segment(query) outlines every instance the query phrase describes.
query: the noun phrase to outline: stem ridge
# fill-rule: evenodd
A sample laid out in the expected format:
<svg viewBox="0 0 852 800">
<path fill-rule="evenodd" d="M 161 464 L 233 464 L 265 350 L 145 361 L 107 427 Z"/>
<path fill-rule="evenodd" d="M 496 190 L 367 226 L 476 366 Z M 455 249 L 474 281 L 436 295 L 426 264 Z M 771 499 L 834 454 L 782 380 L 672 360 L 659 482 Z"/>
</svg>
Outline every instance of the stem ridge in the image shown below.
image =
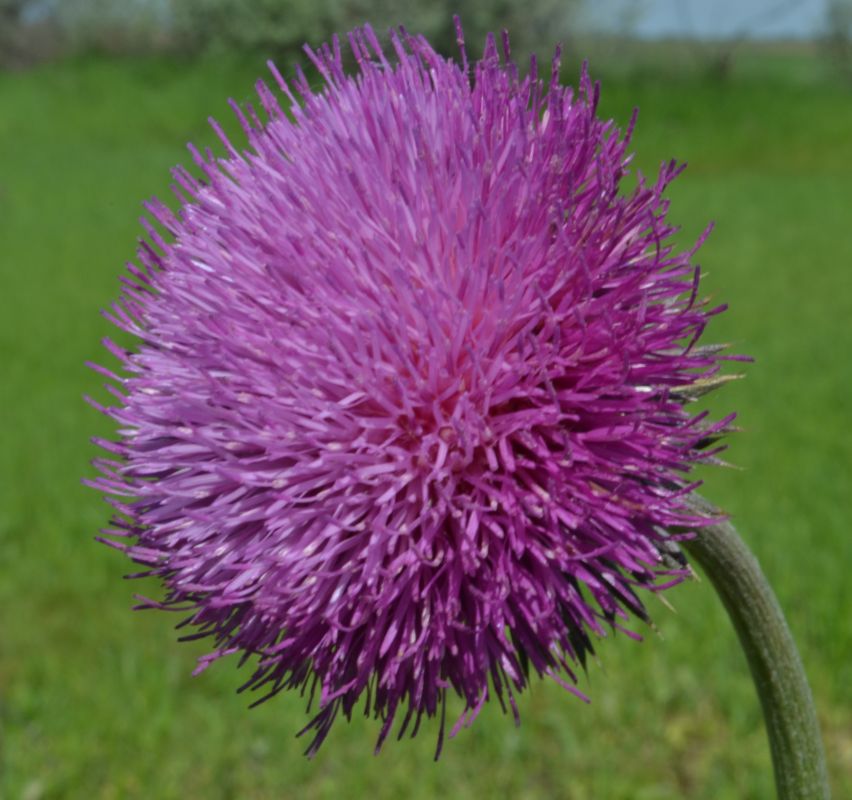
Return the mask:
<svg viewBox="0 0 852 800">
<path fill-rule="evenodd" d="M 693 495 L 691 505 L 697 512 L 721 517 L 718 521 L 697 531 L 696 537 L 683 543 L 686 550 L 702 568 L 719 595 L 733 624 L 746 657 L 763 710 L 770 746 L 779 800 L 829 800 L 830 794 L 825 755 L 812 695 L 800 656 L 778 601 L 756 559 L 731 524 L 716 508 L 700 497 Z"/>
</svg>

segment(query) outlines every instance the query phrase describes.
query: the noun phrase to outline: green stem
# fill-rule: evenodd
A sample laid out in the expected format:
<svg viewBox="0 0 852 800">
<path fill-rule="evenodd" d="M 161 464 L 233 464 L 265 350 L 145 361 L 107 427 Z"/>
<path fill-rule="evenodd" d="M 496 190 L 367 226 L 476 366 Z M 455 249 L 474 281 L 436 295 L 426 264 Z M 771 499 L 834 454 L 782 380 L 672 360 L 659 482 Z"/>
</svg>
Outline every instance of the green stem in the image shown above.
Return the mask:
<svg viewBox="0 0 852 800">
<path fill-rule="evenodd" d="M 778 602 L 757 561 L 730 523 L 723 520 L 701 529 L 695 538 L 684 543 L 686 549 L 702 568 L 720 596 L 737 633 L 748 662 L 763 709 L 771 751 L 779 800 L 827 800 L 830 796 L 824 751 L 812 696 L 798 651 Z M 703 514 L 719 515 L 718 510 L 696 496 L 692 506 Z"/>
</svg>

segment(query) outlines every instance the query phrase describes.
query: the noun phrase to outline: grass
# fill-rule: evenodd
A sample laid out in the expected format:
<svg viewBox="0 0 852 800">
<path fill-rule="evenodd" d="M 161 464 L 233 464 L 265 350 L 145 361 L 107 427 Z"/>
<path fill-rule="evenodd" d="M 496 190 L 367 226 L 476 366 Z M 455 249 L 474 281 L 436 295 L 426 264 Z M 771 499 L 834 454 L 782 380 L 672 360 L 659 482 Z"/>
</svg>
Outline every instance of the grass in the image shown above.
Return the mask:
<svg viewBox="0 0 852 800">
<path fill-rule="evenodd" d="M 5 425 L 0 474 L 0 798 L 280 798 L 395 797 L 631 798 L 771 798 L 771 769 L 759 709 L 733 633 L 706 580 L 670 592 L 677 615 L 659 606 L 654 615 L 661 633 L 638 645 L 621 636 L 602 644 L 587 683 L 594 702 L 587 708 L 556 687 L 539 681 L 521 701 L 521 729 L 488 707 L 473 728 L 449 743 L 438 766 L 432 763 L 434 725 L 416 740 L 389 744 L 378 759 L 371 755 L 377 723 L 361 719 L 336 727 L 317 759 L 307 762 L 293 733 L 306 722 L 302 699 L 285 695 L 253 711 L 232 691 L 242 677 L 227 663 L 190 678 L 201 645 L 176 644 L 170 617 L 129 611 L 132 592 L 157 590 L 118 579 L 129 568 L 120 555 L 92 541 L 108 510 L 79 480 L 94 452 L 87 437 L 111 430 L 80 398 L 100 383 L 82 362 L 105 357 L 98 343 L 110 328 L 98 313 L 117 293 L 121 263 L 133 256 L 141 198 L 167 194 L 168 167 L 187 159 L 184 142 L 212 143 L 205 117 L 229 118 L 225 98 L 247 99 L 263 64 L 223 59 L 192 64 L 154 60 L 69 62 L 0 78 L 0 263 L 4 301 L 0 327 L 0 404 Z M 691 165 L 671 191 L 673 217 L 683 225 L 686 243 L 712 218 L 718 226 L 699 259 L 707 270 L 706 290 L 732 306 L 708 334 L 756 357 L 747 378 L 712 397 L 715 410 L 738 409 L 745 432 L 734 441 L 728 458 L 743 469 L 707 472 L 706 494 L 729 511 L 760 559 L 787 612 L 808 670 L 824 727 L 835 795 L 852 797 L 852 611 L 850 518 L 852 298 L 848 274 L 852 263 L 852 102 L 843 86 L 789 79 L 799 68 L 794 55 L 769 75 L 743 74 L 725 86 L 690 75 L 664 81 L 660 73 L 615 77 L 604 85 L 602 111 L 625 123 L 634 103 L 643 109 L 634 145 L 644 172 L 673 155 Z"/>
</svg>

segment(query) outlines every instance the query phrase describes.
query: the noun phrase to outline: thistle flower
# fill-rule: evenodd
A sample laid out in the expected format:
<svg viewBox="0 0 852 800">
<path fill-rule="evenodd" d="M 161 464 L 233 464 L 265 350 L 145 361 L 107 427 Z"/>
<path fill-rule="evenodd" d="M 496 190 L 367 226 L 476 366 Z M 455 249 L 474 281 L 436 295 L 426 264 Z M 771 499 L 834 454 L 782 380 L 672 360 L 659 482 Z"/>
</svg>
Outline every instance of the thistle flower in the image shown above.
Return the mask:
<svg viewBox="0 0 852 800">
<path fill-rule="evenodd" d="M 315 93 L 299 71 L 294 92 L 271 65 L 287 109 L 262 81 L 257 88 L 264 115 L 234 105 L 251 148 L 241 151 L 220 132 L 227 156 L 191 152 L 203 178 L 176 168 L 177 214 L 155 200 L 145 205 L 160 228 L 151 225 L 109 318 L 140 341 L 135 353 L 106 342 L 125 370 L 121 377 L 101 367 L 120 403 L 101 410 L 121 424 L 119 442 L 98 441 L 118 458 L 99 460 L 95 487 L 109 495 L 118 512 L 106 540 L 163 581 L 166 596 L 144 604 L 184 611 L 194 637 L 212 637 L 215 646 L 199 668 L 228 653 L 258 658 L 247 686 L 268 697 L 285 688 L 319 690 L 309 753 L 316 751 L 340 711 L 348 718 L 359 703 L 382 720 L 377 748 L 400 719 L 399 735 L 440 714 L 440 750 L 447 692 L 460 694 L 466 707 L 453 733 L 492 698 L 512 708 L 532 673 L 549 676 L 577 694 L 576 675 L 599 636 L 648 617 L 637 590 L 661 591 L 690 572 L 676 542 L 708 519 L 687 506 L 691 468 L 718 452 L 710 447 L 733 417 L 713 423 L 686 410 L 687 400 L 719 381 L 720 348 L 695 346 L 713 310 L 697 299 L 699 273 L 690 251 L 675 248 L 663 192 L 681 168 L 666 162 L 655 180 L 620 194 L 631 134 L 597 117 L 598 89 L 583 70 L 578 90 L 559 85 L 559 51 L 546 89 L 533 62 L 525 78 L 490 36 L 481 60 L 469 65 L 459 27 L 461 64 L 441 58 L 423 38 L 393 33 L 391 59 L 368 26 L 348 36 L 358 74 L 346 75 L 339 41 L 307 53 L 326 83 Z"/>
</svg>

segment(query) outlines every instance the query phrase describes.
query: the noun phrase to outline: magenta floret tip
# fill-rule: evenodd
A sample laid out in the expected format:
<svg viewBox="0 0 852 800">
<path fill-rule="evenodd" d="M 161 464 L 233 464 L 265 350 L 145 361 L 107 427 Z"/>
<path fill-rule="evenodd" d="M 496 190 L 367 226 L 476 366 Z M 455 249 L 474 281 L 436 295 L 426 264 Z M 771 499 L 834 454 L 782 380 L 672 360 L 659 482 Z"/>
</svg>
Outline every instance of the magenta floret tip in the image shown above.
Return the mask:
<svg viewBox="0 0 852 800">
<path fill-rule="evenodd" d="M 676 541 L 706 521 L 686 506 L 693 464 L 715 460 L 732 415 L 716 422 L 688 411 L 688 401 L 721 382 L 719 348 L 692 346 L 714 310 L 699 300 L 694 251 L 674 247 L 662 192 L 679 170 L 666 163 L 655 183 L 619 192 L 630 159 L 626 137 L 596 115 L 597 90 L 584 66 L 577 93 L 558 83 L 558 53 L 550 87 L 500 61 L 493 36 L 478 63 L 468 65 L 461 26 L 455 18 L 462 67 L 438 55 L 423 38 L 394 33 L 392 64 L 369 27 L 348 36 L 360 72 L 345 75 L 339 41 L 307 52 L 327 83 L 317 92 L 297 73 L 298 102 L 273 64 L 270 72 L 289 103 L 287 114 L 264 83 L 257 87 L 266 120 L 235 107 L 251 147 L 241 152 L 222 134 L 225 157 L 191 151 L 202 177 L 174 170 L 178 214 L 153 201 L 143 243 L 108 318 L 140 339 L 133 353 L 106 341 L 125 374 L 94 368 L 111 381 L 117 405 L 96 407 L 120 423 L 119 441 L 105 443 L 95 487 L 114 498 L 117 514 L 105 534 L 151 575 L 161 577 L 167 595 L 142 606 L 182 610 L 192 638 L 211 637 L 215 647 L 198 668 L 234 652 L 257 663 L 243 688 L 258 691 L 259 702 L 285 688 L 308 692 L 315 715 L 306 728 L 314 754 L 337 717 L 362 709 L 382 720 L 378 747 L 392 730 L 416 733 L 423 717 L 440 716 L 438 751 L 443 741 L 448 691 L 461 696 L 465 709 L 449 735 L 470 724 L 489 698 L 517 716 L 516 698 L 533 674 L 548 676 L 572 690 L 598 635 L 627 628 L 631 617 L 649 621 L 639 590 L 662 591 L 690 572 Z"/>
</svg>

